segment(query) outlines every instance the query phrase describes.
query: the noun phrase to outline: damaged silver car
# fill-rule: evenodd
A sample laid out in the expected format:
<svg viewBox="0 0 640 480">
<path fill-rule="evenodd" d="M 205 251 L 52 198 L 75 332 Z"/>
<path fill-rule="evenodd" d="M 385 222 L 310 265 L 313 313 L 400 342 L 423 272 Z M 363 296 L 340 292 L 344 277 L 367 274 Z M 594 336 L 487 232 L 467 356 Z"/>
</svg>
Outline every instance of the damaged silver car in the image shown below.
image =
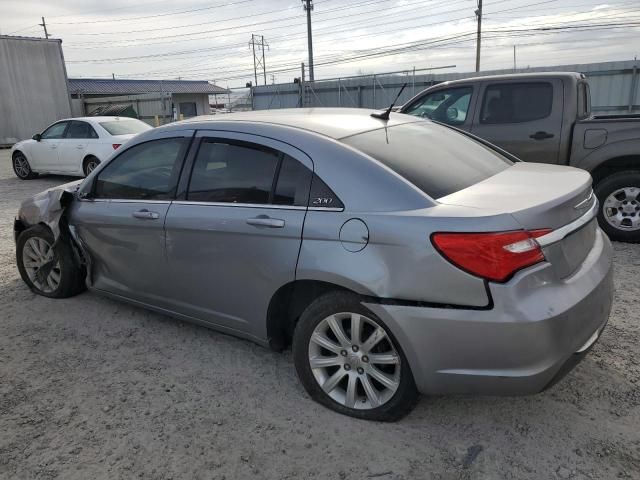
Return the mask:
<svg viewBox="0 0 640 480">
<path fill-rule="evenodd" d="M 597 205 L 588 173 L 569 167 L 511 161 L 498 150 L 442 125 L 402 114 L 370 116 L 365 110 L 295 109 L 198 118 L 143 132 L 81 182 L 50 190 L 24 202 L 15 223 L 18 268 L 28 287 L 47 297 L 68 297 L 88 287 L 93 291 L 282 350 L 291 345 L 297 374 L 313 399 L 341 413 L 367 419 L 394 420 L 409 412 L 420 393 L 532 394 L 548 388 L 574 366 L 596 342 L 607 321 L 613 296 L 611 244 L 596 222 Z"/>
</svg>

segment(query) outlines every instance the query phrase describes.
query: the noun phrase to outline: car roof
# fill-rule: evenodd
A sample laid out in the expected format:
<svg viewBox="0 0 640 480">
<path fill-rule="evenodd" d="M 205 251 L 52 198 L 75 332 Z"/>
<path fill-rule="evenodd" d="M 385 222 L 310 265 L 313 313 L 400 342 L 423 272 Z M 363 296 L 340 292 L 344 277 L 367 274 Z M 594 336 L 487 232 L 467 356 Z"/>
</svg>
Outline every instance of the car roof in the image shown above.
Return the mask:
<svg viewBox="0 0 640 480">
<path fill-rule="evenodd" d="M 67 118 L 59 120 L 57 122 L 64 121 L 69 121 L 73 120 L 93 122 L 105 121 L 124 120 L 138 120 L 129 117 L 109 116 L 90 116 L 86 117 L 79 117 Z"/>
<path fill-rule="evenodd" d="M 529 73 L 505 74 L 501 74 L 463 78 L 439 83 L 433 86 L 441 87 L 447 85 L 463 84 L 468 82 L 491 81 L 495 81 L 522 80 L 543 78 L 567 78 L 579 80 L 584 77 L 581 73 L 573 72 L 531 72 Z"/>
<path fill-rule="evenodd" d="M 371 117 L 372 109 L 341 108 L 296 108 L 294 109 L 283 109 L 252 111 L 215 115 L 198 116 L 181 122 L 174 123 L 163 128 L 167 129 L 184 127 L 185 125 L 197 129 L 206 129 L 217 123 L 223 122 L 260 123 L 290 127 L 309 131 L 333 138 L 339 139 L 380 128 L 422 121 L 418 118 L 400 114 L 391 114 L 389 121 Z"/>
</svg>

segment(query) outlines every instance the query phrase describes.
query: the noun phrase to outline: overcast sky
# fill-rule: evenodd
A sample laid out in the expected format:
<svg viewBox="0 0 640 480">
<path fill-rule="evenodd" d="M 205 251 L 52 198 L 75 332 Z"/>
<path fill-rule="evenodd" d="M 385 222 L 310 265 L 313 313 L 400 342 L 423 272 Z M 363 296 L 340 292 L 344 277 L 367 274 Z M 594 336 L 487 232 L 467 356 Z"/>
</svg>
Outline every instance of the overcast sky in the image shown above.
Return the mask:
<svg viewBox="0 0 640 480">
<path fill-rule="evenodd" d="M 253 78 L 253 56 L 248 44 L 252 34 L 263 35 L 270 48 L 265 51 L 268 81 L 287 82 L 300 74 L 300 62 L 307 62 L 306 16 L 300 0 L 139 0 L 56 0 L 0 0 L 0 34 L 43 36 L 40 17 L 44 15 L 51 37 L 62 39 L 69 77 L 80 77 L 153 78 L 205 79 L 229 87 L 241 86 Z M 380 73 L 414 68 L 419 69 L 456 65 L 443 71 L 473 71 L 475 63 L 476 0 L 316 0 L 312 15 L 316 79 L 368 73 Z M 484 0 L 482 59 L 482 70 L 513 68 L 513 46 L 516 45 L 517 67 L 629 60 L 640 54 L 640 0 L 599 1 L 589 0 Z"/>
</svg>

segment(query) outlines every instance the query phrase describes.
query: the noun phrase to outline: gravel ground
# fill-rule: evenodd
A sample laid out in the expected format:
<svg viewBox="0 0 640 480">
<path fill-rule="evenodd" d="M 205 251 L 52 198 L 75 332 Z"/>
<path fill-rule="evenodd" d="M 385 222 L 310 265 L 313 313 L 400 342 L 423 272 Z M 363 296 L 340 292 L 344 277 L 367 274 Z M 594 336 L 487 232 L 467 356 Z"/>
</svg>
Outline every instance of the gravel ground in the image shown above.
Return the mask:
<svg viewBox="0 0 640 480">
<path fill-rule="evenodd" d="M 331 412 L 309 400 L 295 376 L 290 353 L 277 354 L 253 344 L 88 293 L 67 300 L 51 300 L 32 294 L 20 280 L 16 267 L 11 222 L 22 198 L 70 179 L 52 176 L 23 182 L 13 176 L 7 150 L 0 150 L 0 435 L 0 479 L 98 479 L 102 478 L 195 479 L 269 478 L 492 479 L 588 479 L 640 478 L 640 306 L 640 245 L 616 244 L 616 296 L 611 319 L 599 343 L 578 368 L 551 390 L 535 396 L 511 398 L 459 396 L 423 398 L 413 413 L 396 424 L 380 424 L 354 420 Z"/>
</svg>

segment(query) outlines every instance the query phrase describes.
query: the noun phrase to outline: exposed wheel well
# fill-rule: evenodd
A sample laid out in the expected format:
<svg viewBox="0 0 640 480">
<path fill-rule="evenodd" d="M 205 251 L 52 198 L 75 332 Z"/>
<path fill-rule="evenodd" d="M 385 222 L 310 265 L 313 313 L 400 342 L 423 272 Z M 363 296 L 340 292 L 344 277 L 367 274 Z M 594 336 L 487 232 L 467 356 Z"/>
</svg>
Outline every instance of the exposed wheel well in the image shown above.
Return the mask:
<svg viewBox="0 0 640 480">
<path fill-rule="evenodd" d="M 19 150 L 15 150 L 12 154 L 12 159 L 14 159 L 15 158 L 17 154 L 21 154 L 22 155 L 26 158 L 26 156 L 23 152 Z"/>
<path fill-rule="evenodd" d="M 616 172 L 629 169 L 633 169 L 640 170 L 640 155 L 629 155 L 627 156 L 618 157 L 607 160 L 594 169 L 591 173 L 594 185 L 595 185 L 606 177 Z"/>
<path fill-rule="evenodd" d="M 302 312 L 316 299 L 327 292 L 334 291 L 354 292 L 346 288 L 327 282 L 308 280 L 299 280 L 289 283 L 280 288 L 273 296 L 268 307 L 267 318 L 267 334 L 271 348 L 281 351 L 291 344 L 294 328 Z"/>
</svg>

